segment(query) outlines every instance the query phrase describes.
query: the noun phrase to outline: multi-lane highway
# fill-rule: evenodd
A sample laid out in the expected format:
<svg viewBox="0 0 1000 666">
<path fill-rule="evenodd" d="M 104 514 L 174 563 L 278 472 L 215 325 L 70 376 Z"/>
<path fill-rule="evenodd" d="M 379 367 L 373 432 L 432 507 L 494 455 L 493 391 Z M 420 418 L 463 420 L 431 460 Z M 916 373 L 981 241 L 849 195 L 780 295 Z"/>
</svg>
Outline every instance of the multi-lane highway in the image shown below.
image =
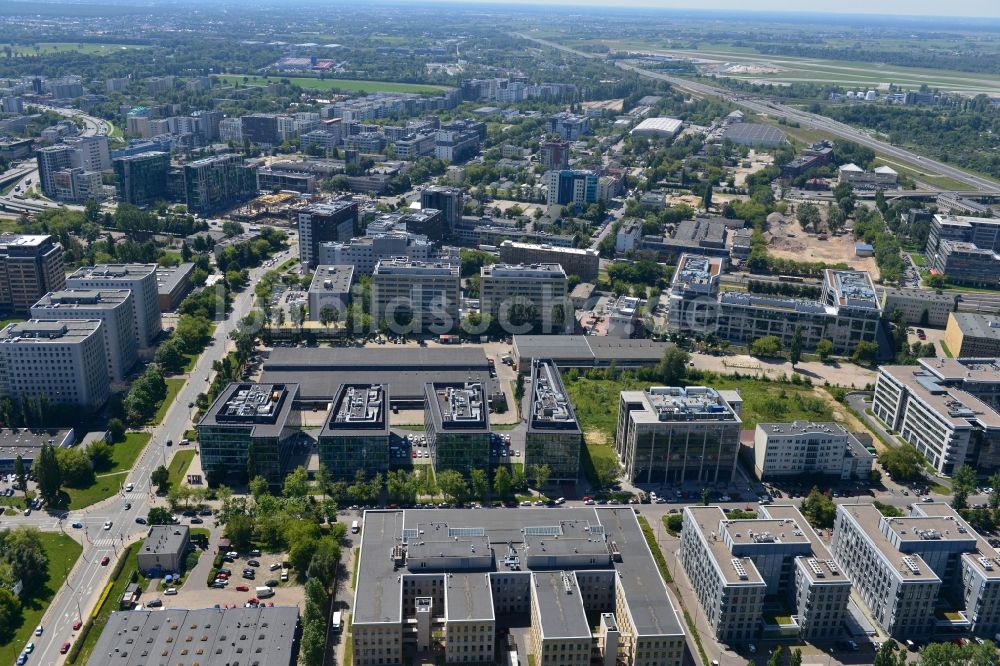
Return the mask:
<svg viewBox="0 0 1000 666">
<path fill-rule="evenodd" d="M 756 113 L 798 122 L 807 127 L 821 130 L 833 135 L 868 147 L 886 156 L 903 163 L 921 172 L 933 171 L 937 175 L 951 178 L 962 183 L 979 192 L 1000 193 L 1000 184 L 941 162 L 933 160 L 877 139 L 866 132 L 818 114 L 812 113 L 744 93 L 735 93 L 726 89 L 658 72 L 646 70 L 617 60 L 615 66 L 628 71 L 633 71 L 641 76 L 665 81 L 680 89 L 699 95 L 718 97 Z M 513 33 L 521 38 L 556 49 L 590 59 L 600 59 L 597 55 L 580 51 L 554 42 L 537 38 L 521 33 Z"/>
<path fill-rule="evenodd" d="M 180 442 L 190 425 L 193 410 L 187 406 L 208 386 L 214 361 L 222 359 L 229 347 L 229 335 L 253 306 L 253 290 L 249 288 L 234 298 L 232 312 L 220 321 L 214 333 L 214 341 L 199 358 L 187 381 L 168 410 L 161 424 L 151 429 L 151 440 L 125 481 L 135 485 L 131 492 L 123 492 L 87 509 L 71 511 L 64 520 L 38 511 L 29 517 L 20 516 L 5 519 L 5 525 L 28 524 L 46 531 L 64 530 L 83 544 L 83 555 L 71 572 L 66 584 L 60 589 L 43 618 L 44 631 L 42 636 L 33 638 L 36 648 L 28 663 L 47 665 L 61 663 L 59 648 L 63 643 L 76 641 L 77 633 L 72 628 L 73 622 L 80 617 L 87 618 L 107 582 L 107 577 L 115 559 L 130 540 L 144 533 L 148 528 L 135 522 L 135 517 L 147 515 L 152 499 L 150 477 L 153 470 L 161 464 L 168 465 L 172 454 L 179 447 L 166 447 L 166 441 Z M 249 284 L 256 284 L 267 268 L 261 267 L 251 271 Z M 294 246 L 276 256 L 278 263 L 298 254 Z M 99 562 L 105 556 L 112 558 L 112 564 L 102 567 Z M 104 522 L 111 520 L 111 530 L 103 529 Z M 78 529 L 70 527 L 76 521 L 84 526 Z"/>
</svg>

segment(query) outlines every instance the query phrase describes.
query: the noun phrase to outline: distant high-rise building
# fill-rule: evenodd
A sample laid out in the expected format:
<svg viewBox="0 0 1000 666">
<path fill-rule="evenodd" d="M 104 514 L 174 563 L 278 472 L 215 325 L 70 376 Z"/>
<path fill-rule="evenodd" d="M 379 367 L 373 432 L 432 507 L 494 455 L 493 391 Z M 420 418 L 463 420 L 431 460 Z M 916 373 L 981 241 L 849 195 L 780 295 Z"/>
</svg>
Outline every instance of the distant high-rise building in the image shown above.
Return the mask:
<svg viewBox="0 0 1000 666">
<path fill-rule="evenodd" d="M 55 145 L 40 149 L 37 153 L 37 157 L 39 173 L 39 181 L 42 191 L 46 196 L 55 197 L 56 188 L 55 181 L 55 174 L 61 170 L 70 168 L 72 164 L 72 149 L 66 145 Z"/>
<path fill-rule="evenodd" d="M 5 233 L 0 235 L 0 310 L 16 314 L 26 314 L 32 305 L 47 292 L 62 289 L 65 284 L 63 247 L 48 235 L 22 235 Z"/>
<path fill-rule="evenodd" d="M 298 222 L 300 259 L 304 265 L 313 268 L 317 265 L 319 257 L 319 244 L 326 242 L 347 242 L 353 237 L 358 222 L 359 206 L 357 202 L 335 200 L 311 205 L 299 211 Z"/>
<path fill-rule="evenodd" d="M 429 208 L 441 211 L 443 216 L 443 224 L 446 234 L 451 234 L 456 226 L 461 220 L 464 209 L 464 193 L 461 188 L 451 187 L 428 187 L 421 192 L 421 207 L 425 209 Z"/>
<path fill-rule="evenodd" d="M 596 172 L 587 170 L 554 170 L 546 173 L 546 180 L 548 187 L 547 202 L 548 206 L 574 203 L 580 205 L 596 203 L 597 199 L 599 179 Z"/>
<path fill-rule="evenodd" d="M 184 177 L 186 201 L 189 211 L 201 214 L 208 214 L 241 203 L 257 194 L 257 172 L 254 166 L 245 164 L 242 155 L 226 154 L 202 159 L 184 165 Z"/>
<path fill-rule="evenodd" d="M 82 168 L 88 171 L 105 171 L 111 169 L 111 161 L 107 136 L 99 135 L 97 136 L 84 136 L 68 137 L 62 142 L 66 145 L 70 146 L 74 151 L 71 157 L 72 166 Z"/>
<path fill-rule="evenodd" d="M 147 206 L 167 198 L 167 175 L 170 165 L 170 154 L 163 152 L 156 151 L 118 158 L 113 161 L 118 197 L 121 201 L 138 206 Z"/>
<path fill-rule="evenodd" d="M 570 145 L 565 141 L 560 140 L 556 141 L 548 141 L 542 144 L 540 148 L 541 163 L 546 171 L 567 169 L 569 165 Z"/>
<path fill-rule="evenodd" d="M 274 114 L 252 114 L 241 118 L 242 137 L 251 143 L 261 146 L 276 146 L 282 142 L 279 132 L 278 116 Z"/>
</svg>

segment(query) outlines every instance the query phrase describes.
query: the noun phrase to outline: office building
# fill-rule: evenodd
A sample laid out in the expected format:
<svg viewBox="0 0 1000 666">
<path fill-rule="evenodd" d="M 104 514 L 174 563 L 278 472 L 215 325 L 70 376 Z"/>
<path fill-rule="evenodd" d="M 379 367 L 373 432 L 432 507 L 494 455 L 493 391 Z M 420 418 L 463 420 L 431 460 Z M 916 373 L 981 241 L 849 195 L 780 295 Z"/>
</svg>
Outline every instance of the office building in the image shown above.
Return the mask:
<svg viewBox="0 0 1000 666">
<path fill-rule="evenodd" d="M 540 147 L 540 160 L 545 171 L 559 171 L 568 169 L 570 153 L 570 143 L 560 140 L 543 141 Z"/>
<path fill-rule="evenodd" d="M 939 214 L 932 217 L 925 253 L 927 267 L 946 275 L 951 283 L 993 287 L 1000 285 L 1000 220 L 995 218 Z"/>
<path fill-rule="evenodd" d="M 101 172 L 87 171 L 78 167 L 72 167 L 58 171 L 52 175 L 51 181 L 54 189 L 50 196 L 58 201 L 72 203 L 83 203 L 90 199 L 97 201 L 104 201 L 105 193 Z"/>
<path fill-rule="evenodd" d="M 46 294 L 31 308 L 31 318 L 49 320 L 101 320 L 104 325 L 104 339 L 109 375 L 113 381 L 122 382 L 138 359 L 139 340 L 132 292 L 126 289 L 110 290 L 92 290 L 68 289 Z"/>
<path fill-rule="evenodd" d="M 371 293 L 372 297 L 371 315 L 375 322 L 387 321 L 392 331 L 400 328 L 414 332 L 448 333 L 459 323 L 460 280 L 459 265 L 450 263 L 426 263 L 405 258 L 380 259 L 373 273 Z"/>
<path fill-rule="evenodd" d="M 311 269 L 319 264 L 319 244 L 326 242 L 347 242 L 353 237 L 358 226 L 359 203 L 347 200 L 333 200 L 311 205 L 300 210 L 298 214 L 299 248 L 300 258 L 303 264 Z"/>
<path fill-rule="evenodd" d="M 236 144 L 242 144 L 243 140 L 242 122 L 242 118 L 223 118 L 219 124 L 219 137 L 221 141 Z"/>
<path fill-rule="evenodd" d="M 852 580 L 855 589 L 870 611 L 870 615 L 884 632 L 899 640 L 945 634 L 969 634 L 991 637 L 1000 629 L 1000 554 L 950 507 L 943 503 L 916 503 L 912 505 L 910 515 L 903 517 L 886 517 L 870 504 L 838 504 L 831 548 L 837 563 Z"/>
<path fill-rule="evenodd" d="M 49 197 L 54 198 L 56 194 L 55 174 L 72 167 L 72 156 L 73 150 L 68 146 L 60 144 L 41 148 L 37 152 L 37 161 L 39 173 L 38 181 L 43 193 Z"/>
<path fill-rule="evenodd" d="M 511 332 L 518 328 L 529 329 L 539 325 L 547 332 L 571 332 L 573 327 L 573 308 L 567 296 L 568 279 L 565 272 L 559 264 L 533 264 L 529 265 L 489 264 L 481 267 L 480 284 L 480 311 Z"/>
<path fill-rule="evenodd" d="M 70 147 L 72 151 L 71 163 L 73 167 L 81 168 L 87 171 L 107 171 L 111 169 L 111 159 L 109 149 L 108 138 L 102 134 L 94 136 L 82 136 L 68 137 L 63 140 L 63 144 Z"/>
<path fill-rule="evenodd" d="M 592 282 L 596 280 L 598 275 L 600 258 L 597 250 L 586 248 L 560 247 L 547 244 L 524 243 L 511 240 L 504 240 L 499 247 L 501 261 L 507 264 L 548 264 L 555 263 L 561 265 L 567 276 L 574 275 L 586 282 Z"/>
<path fill-rule="evenodd" d="M 938 357 L 919 359 L 918 364 L 922 370 L 932 375 L 935 382 L 947 387 L 956 388 L 977 398 L 1000 412 L 1000 358 L 954 358 Z"/>
<path fill-rule="evenodd" d="M 797 421 L 790 423 L 757 423 L 754 440 L 754 470 L 760 480 L 771 480 L 777 477 L 819 475 L 846 480 L 851 479 L 868 480 L 873 466 L 873 456 L 855 436 L 838 423 Z"/>
<path fill-rule="evenodd" d="M 319 265 L 316 270 L 308 290 L 309 316 L 309 321 L 321 321 L 324 308 L 328 307 L 332 308 L 335 314 L 335 322 L 345 319 L 347 307 L 351 298 L 351 288 L 354 272 L 354 267 L 349 265 Z"/>
<path fill-rule="evenodd" d="M 298 449 L 299 426 L 297 413 L 292 408 L 298 389 L 298 384 L 231 383 L 224 389 L 199 422 L 197 426 L 202 468 L 208 478 L 222 481 L 227 478 L 246 479 L 260 475 L 273 487 L 279 486 L 294 466 L 291 462 Z"/>
<path fill-rule="evenodd" d="M 579 476 L 580 454 L 583 438 L 575 413 L 562 381 L 558 367 L 550 360 L 534 359 L 531 364 L 531 385 L 526 399 L 527 429 L 525 437 L 525 470 L 542 463 L 549 466 L 552 481 L 575 482 Z"/>
<path fill-rule="evenodd" d="M 65 284 L 63 247 L 49 235 L 25 235 L 0 232 L 0 310 L 13 314 L 27 314 L 32 305 L 47 292 L 61 290 Z"/>
<path fill-rule="evenodd" d="M 311 173 L 272 168 L 267 166 L 260 166 L 257 170 L 258 189 L 267 192 L 293 191 L 305 194 L 310 194 L 315 192 L 317 188 L 315 175 Z"/>
<path fill-rule="evenodd" d="M 634 513 L 629 509 L 583 507 L 550 509 L 544 513 L 529 511 L 481 512 L 446 509 L 415 511 L 366 511 L 352 621 L 355 665 L 403 664 L 405 654 L 426 652 L 439 655 L 445 663 L 495 663 L 497 618 L 523 616 L 531 624 L 520 647 L 536 663 L 586 666 L 594 662 L 632 666 L 681 666 L 685 651 L 685 633 L 673 602 L 660 577 Z"/>
<path fill-rule="evenodd" d="M 256 666 L 294 666 L 297 662 L 299 629 L 298 608 L 291 606 L 261 606 L 257 607 L 182 609 L 175 608 L 117 612 L 110 615 L 93 649 L 86 666 L 129 666 L 148 658 L 154 649 L 158 658 L 169 664 L 223 664 L 250 663 Z"/>
<path fill-rule="evenodd" d="M 583 136 L 589 133 L 589 119 L 585 116 L 579 116 L 566 112 L 560 112 L 550 117 L 546 128 L 548 132 L 558 134 L 563 141 L 577 141 Z"/>
<path fill-rule="evenodd" d="M 725 266 L 725 260 L 718 257 L 709 257 L 691 254 L 683 254 L 679 259 L 671 284 L 667 300 L 667 325 L 670 330 L 708 331 L 714 326 L 721 275 Z"/>
<path fill-rule="evenodd" d="M 856 189 L 867 190 L 890 188 L 894 190 L 897 186 L 898 173 L 887 165 L 880 166 L 869 172 L 855 164 L 851 163 L 840 166 L 838 170 L 838 183 L 847 183 Z"/>
<path fill-rule="evenodd" d="M 11 95 L 9 96 L 5 96 L 0 99 L 0 109 L 3 113 L 18 114 L 23 114 L 24 108 L 23 98 Z"/>
<path fill-rule="evenodd" d="M 979 358 L 1000 356 L 1000 317 L 983 315 L 971 313 L 950 312 L 948 316 L 943 343 L 954 357 L 972 357 Z"/>
<path fill-rule="evenodd" d="M 319 462 L 327 469 L 332 478 L 350 482 L 354 480 L 358 470 L 362 470 L 368 479 L 378 473 L 385 474 L 389 468 L 389 454 L 390 436 L 388 412 L 389 408 L 388 386 L 379 384 L 345 384 L 340 386 L 335 395 L 326 421 L 318 437 Z"/>
<path fill-rule="evenodd" d="M 432 186 L 424 189 L 421 193 L 421 209 L 428 208 L 441 211 L 443 218 L 443 226 L 447 234 L 452 233 L 455 227 L 461 220 L 464 209 L 464 193 L 461 188 Z"/>
<path fill-rule="evenodd" d="M 960 465 L 967 464 L 983 471 L 1000 467 L 1000 415 L 993 406 L 965 390 L 964 375 L 984 374 L 988 377 L 996 366 L 986 360 L 977 368 L 976 359 L 967 359 L 968 365 L 956 370 L 955 365 L 935 363 L 935 359 L 920 359 L 928 362 L 913 366 L 880 366 L 872 406 L 873 413 L 893 431 L 916 448 L 939 473 L 950 476 Z M 970 388 L 976 381 L 970 377 Z"/>
<path fill-rule="evenodd" d="M 49 445 L 57 448 L 68 448 L 76 443 L 74 429 L 55 429 L 1 428 L 0 433 L 0 473 L 5 475 L 15 473 L 17 457 L 21 457 L 25 472 L 30 470 L 34 460 L 38 458 L 44 445 Z"/>
<path fill-rule="evenodd" d="M 689 506 L 684 508 L 679 559 L 716 639 L 725 644 L 738 645 L 752 642 L 758 638 L 799 638 L 805 640 L 831 640 L 841 635 L 851 589 L 851 578 L 837 566 L 826 547 L 795 506 L 760 506 L 759 518 L 732 520 L 718 506 Z M 768 624 L 764 618 L 764 605 L 767 600 L 794 610 L 779 624 Z"/>
<path fill-rule="evenodd" d="M 597 172 L 586 170 L 554 170 L 545 173 L 545 180 L 547 187 L 547 205 L 566 205 L 572 203 L 585 208 L 588 204 L 597 202 L 597 192 L 599 178 Z"/>
<path fill-rule="evenodd" d="M 742 422 L 739 415 L 740 403 L 733 404 L 714 389 L 706 387 L 653 387 L 644 391 L 621 391 L 615 444 L 616 452 L 628 478 L 634 483 L 674 483 L 688 481 L 726 482 L 734 480 L 739 443 L 739 436 Z"/>
<path fill-rule="evenodd" d="M 430 456 L 435 472 L 451 469 L 461 472 L 467 479 L 473 469 L 482 469 L 489 475 L 491 459 L 491 436 L 489 426 L 489 404 L 482 382 L 428 382 L 425 386 L 424 429 Z"/>
<path fill-rule="evenodd" d="M 173 266 L 159 266 L 156 271 L 158 305 L 161 312 L 172 312 L 176 310 L 183 299 L 192 288 L 191 278 L 196 264 L 190 262 L 186 262 Z"/>
<path fill-rule="evenodd" d="M 353 267 L 356 275 L 371 275 L 379 261 L 403 256 L 413 261 L 430 261 L 436 257 L 433 245 L 426 239 L 416 235 L 401 231 L 391 231 L 360 237 L 356 237 L 345 243 L 324 242 L 319 245 L 318 261 L 320 265 L 348 265 Z"/>
<path fill-rule="evenodd" d="M 161 577 L 165 574 L 181 572 L 190 540 L 190 528 L 186 525 L 154 525 L 149 527 L 145 540 L 136 555 L 138 570 L 148 577 Z"/>
<path fill-rule="evenodd" d="M 251 165 L 245 164 L 242 156 L 233 154 L 226 154 L 200 159 L 184 165 L 184 179 L 186 200 L 189 211 L 203 215 L 209 215 L 219 210 L 235 206 L 257 195 L 258 191 L 256 168 Z"/>
<path fill-rule="evenodd" d="M 159 201 L 164 201 L 168 198 L 167 185 L 167 173 L 170 167 L 170 156 L 168 152 L 153 151 L 113 159 L 118 199 L 125 202 L 139 207 L 150 206 Z"/>
<path fill-rule="evenodd" d="M 158 303 L 158 291 L 156 275 L 157 264 L 103 264 L 79 269 L 66 278 L 65 286 L 69 289 L 98 290 L 112 290 L 127 289 L 132 291 L 140 347 L 150 347 L 162 330 L 161 312 Z"/>
<path fill-rule="evenodd" d="M 732 222 L 720 217 L 699 217 L 692 220 L 684 220 L 677 224 L 672 236 L 643 236 L 639 243 L 639 249 L 655 253 L 659 261 L 676 263 L 681 255 L 686 253 L 714 257 L 728 258 L 730 251 L 726 244 L 730 233 L 729 226 Z"/>
<path fill-rule="evenodd" d="M 474 156 L 478 151 L 482 137 L 477 131 L 463 129 L 459 127 L 453 128 L 442 127 L 436 134 L 435 147 L 435 157 L 446 162 L 462 162 Z"/>
<path fill-rule="evenodd" d="M 622 294 L 611 306 L 608 313 L 608 322 L 606 333 L 608 337 L 624 339 L 635 337 L 642 332 L 641 312 L 646 303 L 645 299 L 629 296 Z"/>
<path fill-rule="evenodd" d="M 74 405 L 89 410 L 97 410 L 106 403 L 110 395 L 110 385 L 104 328 L 101 320 L 32 320 L 9 324 L 0 331 L 0 395 L 16 400 L 23 396 L 45 396 L 51 405 Z"/>
<path fill-rule="evenodd" d="M 950 313 L 956 310 L 957 304 L 957 294 L 944 291 L 934 291 L 925 289 L 886 287 L 882 290 L 882 311 L 891 318 L 893 311 L 898 310 L 902 313 L 904 324 L 911 325 L 941 327 L 945 327 L 948 321 Z"/>
<path fill-rule="evenodd" d="M 279 131 L 279 116 L 272 114 L 253 114 L 241 117 L 241 135 L 243 140 L 260 146 L 264 148 L 271 148 L 282 143 Z"/>
</svg>

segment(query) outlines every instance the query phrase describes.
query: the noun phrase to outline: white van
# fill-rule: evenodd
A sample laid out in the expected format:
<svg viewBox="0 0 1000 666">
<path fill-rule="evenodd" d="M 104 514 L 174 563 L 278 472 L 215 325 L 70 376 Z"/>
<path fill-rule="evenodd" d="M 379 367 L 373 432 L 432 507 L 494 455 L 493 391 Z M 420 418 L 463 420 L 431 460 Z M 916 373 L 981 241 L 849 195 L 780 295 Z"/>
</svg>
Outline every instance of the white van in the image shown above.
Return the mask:
<svg viewBox="0 0 1000 666">
<path fill-rule="evenodd" d="M 257 598 L 261 599 L 271 597 L 275 594 L 273 589 L 269 587 L 265 586 L 263 587 L 255 587 L 255 593 Z"/>
<path fill-rule="evenodd" d="M 351 525 L 351 533 L 355 534 L 359 532 L 359 522 L 358 520 L 354 520 Z"/>
</svg>

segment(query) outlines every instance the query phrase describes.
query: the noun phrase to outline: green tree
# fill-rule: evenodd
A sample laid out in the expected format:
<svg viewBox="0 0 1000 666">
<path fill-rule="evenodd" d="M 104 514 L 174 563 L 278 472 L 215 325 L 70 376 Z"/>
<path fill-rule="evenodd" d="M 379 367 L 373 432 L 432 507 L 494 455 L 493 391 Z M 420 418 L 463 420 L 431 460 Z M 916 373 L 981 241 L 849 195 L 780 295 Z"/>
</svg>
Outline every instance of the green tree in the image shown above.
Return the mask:
<svg viewBox="0 0 1000 666">
<path fill-rule="evenodd" d="M 248 486 L 251 496 L 257 499 L 269 494 L 269 484 L 265 478 L 259 475 L 255 475 L 250 481 Z"/>
<path fill-rule="evenodd" d="M 828 528 L 832 527 L 836 516 L 836 505 L 830 497 L 820 492 L 818 488 L 814 486 L 807 497 L 802 501 L 801 508 L 802 513 L 814 528 Z"/>
<path fill-rule="evenodd" d="M 791 651 L 789 662 L 789 666 L 802 666 L 802 654 L 800 649 L 796 648 Z"/>
<path fill-rule="evenodd" d="M 655 374 L 658 381 L 670 386 L 676 386 L 680 384 L 686 375 L 688 364 L 690 361 L 690 355 L 684 350 L 679 347 L 672 346 L 666 349 L 655 369 Z"/>
<path fill-rule="evenodd" d="M 231 542 L 234 548 L 238 550 L 245 550 L 250 546 L 253 535 L 253 522 L 250 516 L 243 514 L 234 514 L 227 518 L 224 530 L 224 534 Z"/>
<path fill-rule="evenodd" d="M 118 418 L 113 417 L 109 419 L 106 426 L 112 443 L 116 443 L 124 440 L 126 432 L 125 424 Z"/>
<path fill-rule="evenodd" d="M 486 470 L 480 469 L 472 469 L 470 475 L 472 496 L 482 502 L 486 500 L 489 494 L 490 486 Z"/>
<path fill-rule="evenodd" d="M 468 494 L 468 486 L 461 473 L 455 470 L 445 470 L 437 473 L 437 484 L 445 498 L 447 502 L 458 504 L 463 502 Z"/>
<path fill-rule="evenodd" d="M 801 329 L 797 327 L 794 332 L 790 348 L 790 361 L 794 369 L 794 367 L 801 361 L 802 347 L 802 336 Z"/>
<path fill-rule="evenodd" d="M 897 644 L 893 641 L 887 639 L 877 651 L 874 658 L 873 666 L 905 666 L 906 662 L 906 652 L 897 649 Z"/>
<path fill-rule="evenodd" d="M 169 510 L 163 507 L 150 507 L 147 517 L 147 522 L 151 525 L 166 525 L 173 524 L 174 519 L 173 516 Z"/>
<path fill-rule="evenodd" d="M 924 457 L 912 444 L 902 444 L 898 446 L 889 447 L 880 455 L 879 460 L 883 468 L 895 481 L 899 482 L 916 480 L 922 476 L 922 468 Z"/>
<path fill-rule="evenodd" d="M 319 313 L 319 320 L 324 327 L 328 327 L 332 322 L 336 321 L 336 309 L 331 305 L 327 304 L 322 306 Z"/>
<path fill-rule="evenodd" d="M 988 483 L 991 490 L 989 497 L 989 507 L 995 510 L 1000 507 L 1000 474 L 994 474 L 989 477 Z"/>
<path fill-rule="evenodd" d="M 15 488 L 22 492 L 26 492 L 27 488 L 27 481 L 24 463 L 22 456 L 18 454 L 15 459 L 14 471 L 15 477 Z"/>
<path fill-rule="evenodd" d="M 311 489 L 307 471 L 304 466 L 299 466 L 285 477 L 282 493 L 286 497 L 304 497 L 308 495 Z"/>
<path fill-rule="evenodd" d="M 44 444 L 37 459 L 33 465 L 32 470 L 37 480 L 38 492 L 43 499 L 50 504 L 57 502 L 61 491 L 62 481 L 61 473 L 54 448 L 48 444 Z"/>
<path fill-rule="evenodd" d="M 22 608 L 20 600 L 11 590 L 5 587 L 0 587 L 0 639 L 7 643 L 12 637 L 11 635 L 16 627 L 20 626 L 22 622 Z"/>
<path fill-rule="evenodd" d="M 83 488 L 92 484 L 94 480 L 94 474 L 93 463 L 85 451 L 80 448 L 61 448 L 55 451 L 59 467 L 60 476 L 66 486 L 77 488 Z"/>
<path fill-rule="evenodd" d="M 953 495 L 951 504 L 953 508 L 959 511 L 966 508 L 968 496 L 975 490 L 977 481 L 975 470 L 971 467 L 963 464 L 956 469 L 952 475 Z"/>
<path fill-rule="evenodd" d="M 551 474 L 551 468 L 546 464 L 532 465 L 529 470 L 530 475 L 534 480 L 536 489 L 540 491 L 546 487 Z"/>
<path fill-rule="evenodd" d="M 151 474 L 150 479 L 151 483 L 157 486 L 157 493 L 165 493 L 169 488 L 169 471 L 166 466 L 160 465 Z"/>
<path fill-rule="evenodd" d="M 755 339 L 750 346 L 750 352 L 753 356 L 762 357 L 772 357 L 777 355 L 781 349 L 781 342 L 775 335 L 768 335 Z"/>
<path fill-rule="evenodd" d="M 702 492 L 702 506 L 709 506 L 711 496 L 711 492 L 709 488 L 704 488 Z"/>
<path fill-rule="evenodd" d="M 858 342 L 851 357 L 852 362 L 861 365 L 873 365 L 876 359 L 878 350 L 878 345 L 874 342 L 863 340 Z"/>
<path fill-rule="evenodd" d="M 13 529 L 0 532 L 0 553 L 5 561 L 10 564 L 12 573 L 15 578 L 21 580 L 27 593 L 34 592 L 48 577 L 48 558 L 42 545 L 39 530 L 31 527 L 20 526 Z"/>
<path fill-rule="evenodd" d="M 816 205 L 811 203 L 804 203 L 799 205 L 796 213 L 801 226 L 805 230 L 816 230 L 821 221 L 820 212 Z"/>
<path fill-rule="evenodd" d="M 833 349 L 833 342 L 830 340 L 825 338 L 818 341 L 816 347 L 816 352 L 820 359 L 824 362 L 832 355 Z"/>
<path fill-rule="evenodd" d="M 512 486 L 512 481 L 510 473 L 505 466 L 498 466 L 494 472 L 493 489 L 497 496 L 501 498 L 506 498 L 510 495 Z"/>
<path fill-rule="evenodd" d="M 782 666 L 783 656 L 785 648 L 783 646 L 779 646 L 775 648 L 767 662 L 767 666 Z"/>
</svg>

